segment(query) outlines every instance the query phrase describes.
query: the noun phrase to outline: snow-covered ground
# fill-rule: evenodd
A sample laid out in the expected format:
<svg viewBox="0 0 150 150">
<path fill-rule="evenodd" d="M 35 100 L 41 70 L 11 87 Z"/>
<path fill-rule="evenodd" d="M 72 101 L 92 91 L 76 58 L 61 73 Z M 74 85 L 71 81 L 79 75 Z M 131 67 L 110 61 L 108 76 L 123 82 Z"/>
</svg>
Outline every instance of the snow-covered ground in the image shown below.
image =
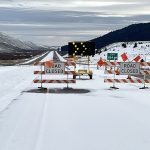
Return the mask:
<svg viewBox="0 0 150 150">
<path fill-rule="evenodd" d="M 150 42 L 148 41 L 144 41 L 144 42 L 129 42 L 115 43 L 110 45 L 106 47 L 107 52 L 106 50 L 104 53 L 105 48 L 101 50 L 104 52 L 99 55 L 105 59 L 107 59 L 107 53 L 118 53 L 119 59 L 119 61 L 122 60 L 120 56 L 122 55 L 120 54 L 126 53 L 129 58 L 129 61 L 131 61 L 138 55 L 140 55 L 142 59 L 143 57 L 144 61 L 146 58 L 146 61 L 150 61 Z M 122 44 L 125 44 L 126 46 L 126 48 L 124 48 L 123 49 Z M 135 43 L 137 44 L 137 47 L 133 47 L 135 46 Z"/>
<path fill-rule="evenodd" d="M 35 61 L 41 57 L 42 57 L 50 52 L 46 52 L 41 55 L 35 56 L 29 60 L 23 63 L 20 63 L 26 65 L 27 64 Z"/>
<path fill-rule="evenodd" d="M 150 112 L 150 89 L 140 90 L 141 84 L 115 84 L 121 89 L 117 90 L 109 90 L 109 87 L 113 84 L 104 83 L 104 78 L 106 78 L 103 67 L 98 70 L 95 64 L 92 68 L 94 75 L 92 80 L 85 80 L 90 78 L 84 76 L 82 80 L 77 79 L 77 84 L 71 84 L 69 85 L 75 89 L 87 89 L 91 91 L 86 94 L 71 94 L 29 93 L 24 91 L 37 88 L 39 84 L 33 84 L 32 80 L 39 77 L 34 75 L 33 76 L 33 71 L 38 69 L 40 67 L 30 66 L 22 66 L 0 67 L 0 111 L 0 150 L 77 150 L 142 150 L 150 150 L 150 122 L 149 118 Z M 59 87 L 66 87 L 66 84 L 52 84 L 46 85 L 43 86 L 50 88 Z M 92 59 L 93 63 L 97 61 L 102 54 L 101 55 L 97 55 Z M 54 76 L 50 76 L 50 78 L 61 78 L 61 76 L 58 77 Z"/>
<path fill-rule="evenodd" d="M 0 111 L 4 110 L 8 105 L 9 104 L 21 94 L 21 92 L 31 84 L 32 84 L 32 80 L 34 77 L 32 70 L 34 69 L 29 66 L 9 66 L 7 67 L 0 67 L 0 86 Z"/>
</svg>

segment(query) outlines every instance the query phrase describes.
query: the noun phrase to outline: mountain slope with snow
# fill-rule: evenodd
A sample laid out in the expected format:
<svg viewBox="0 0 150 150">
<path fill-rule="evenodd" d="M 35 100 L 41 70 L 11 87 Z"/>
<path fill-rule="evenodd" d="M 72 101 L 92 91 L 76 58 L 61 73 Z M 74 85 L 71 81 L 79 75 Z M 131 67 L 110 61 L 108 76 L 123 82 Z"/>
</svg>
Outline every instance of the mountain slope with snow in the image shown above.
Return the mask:
<svg viewBox="0 0 150 150">
<path fill-rule="evenodd" d="M 128 55 L 129 59 L 129 61 L 132 61 L 136 56 L 140 55 L 141 59 L 145 60 L 145 58 L 148 62 L 150 59 L 150 41 L 136 41 L 134 42 L 124 42 L 114 43 L 107 46 L 103 48 L 99 51 L 98 52 L 102 58 L 107 60 L 107 53 L 118 53 L 119 58 L 117 59 L 122 60 L 121 57 L 122 54 L 125 53 Z M 124 46 L 125 44 L 125 48 Z"/>
<path fill-rule="evenodd" d="M 30 50 L 33 48 L 31 47 L 27 44 L 19 40 L 13 38 L 7 35 L 0 33 L 0 48 L 1 52 L 3 50 L 5 53 L 7 50 L 7 49 L 4 49 L 3 44 L 5 47 L 6 48 L 8 47 L 8 49 L 12 49 L 12 50 L 17 49 L 15 50 L 20 49 L 26 49 Z"/>
<path fill-rule="evenodd" d="M 8 53 L 21 50 L 43 50 L 41 49 L 46 50 L 48 50 L 48 47 L 44 46 L 40 46 L 33 43 L 29 41 L 25 42 L 27 41 L 22 41 L 14 38 L 5 34 L 1 33 L 0 34 L 0 53 Z"/>
<path fill-rule="evenodd" d="M 150 41 L 150 23 L 141 23 L 137 24 L 133 24 L 121 29 L 110 32 L 109 33 L 102 36 L 98 37 L 94 39 L 88 40 L 94 42 L 95 42 L 95 47 L 96 49 L 100 49 L 110 44 L 118 42 L 122 42 L 137 41 Z M 64 45 L 66 46 L 62 46 L 61 48 L 65 55 L 66 52 L 67 54 L 68 49 L 68 45 Z"/>
</svg>

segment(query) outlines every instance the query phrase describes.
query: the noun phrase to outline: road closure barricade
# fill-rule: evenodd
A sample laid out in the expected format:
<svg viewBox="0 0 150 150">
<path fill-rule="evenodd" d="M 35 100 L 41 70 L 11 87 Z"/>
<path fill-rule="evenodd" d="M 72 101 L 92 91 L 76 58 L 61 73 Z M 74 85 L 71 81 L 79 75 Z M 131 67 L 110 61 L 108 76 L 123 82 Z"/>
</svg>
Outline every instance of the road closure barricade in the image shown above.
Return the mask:
<svg viewBox="0 0 150 150">
<path fill-rule="evenodd" d="M 35 76 L 36 75 L 41 75 L 39 76 L 35 79 L 32 81 L 35 83 L 39 83 L 42 85 L 38 88 L 43 88 L 43 84 L 48 83 L 63 83 L 67 84 L 67 88 L 68 88 L 68 84 L 72 83 L 76 83 L 76 80 L 74 79 L 69 79 L 68 76 L 71 75 L 75 75 L 75 69 L 76 63 L 71 61 L 63 62 L 55 62 L 51 61 L 51 66 L 47 66 L 47 62 L 36 62 L 35 61 L 34 66 L 40 66 L 40 70 L 38 70 L 34 71 Z M 57 76 L 63 75 L 67 75 L 65 80 L 64 78 L 62 79 L 50 79 L 48 78 L 52 75 L 59 75 Z M 49 77 L 45 79 L 44 79 L 44 75 L 46 75 Z M 68 67 L 73 67 L 73 70 L 69 70 L 71 69 Z"/>
<path fill-rule="evenodd" d="M 150 62 L 117 62 L 105 61 L 99 60 L 100 66 L 104 66 L 105 68 L 104 73 L 107 74 L 111 74 L 115 75 L 111 78 L 109 77 L 105 79 L 104 78 L 104 82 L 109 83 L 113 83 L 113 87 L 112 85 L 111 88 L 118 89 L 115 85 L 115 83 L 138 83 L 143 84 L 143 87 L 139 88 L 141 89 L 145 89 L 149 87 L 146 87 L 146 84 L 150 83 Z M 126 76 L 125 75 L 129 76 L 127 77 L 129 78 L 122 78 Z M 117 79 L 116 77 L 117 75 Z"/>
</svg>

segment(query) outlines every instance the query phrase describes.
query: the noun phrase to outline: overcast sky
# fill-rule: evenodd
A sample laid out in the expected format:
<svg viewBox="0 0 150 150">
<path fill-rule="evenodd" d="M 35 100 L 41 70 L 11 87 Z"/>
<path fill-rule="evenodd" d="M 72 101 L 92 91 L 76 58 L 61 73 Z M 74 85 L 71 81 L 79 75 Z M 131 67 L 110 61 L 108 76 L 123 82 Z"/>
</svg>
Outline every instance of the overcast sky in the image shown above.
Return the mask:
<svg viewBox="0 0 150 150">
<path fill-rule="evenodd" d="M 149 22 L 150 20 L 150 0 L 122 0 L 120 3 L 120 0 L 65 0 L 0 0 L 0 31 L 7 34 L 22 40 L 31 41 L 39 44 L 52 45 L 62 45 L 66 44 L 70 41 L 88 40 L 102 35 L 111 31 L 113 31 L 134 23 Z"/>
</svg>

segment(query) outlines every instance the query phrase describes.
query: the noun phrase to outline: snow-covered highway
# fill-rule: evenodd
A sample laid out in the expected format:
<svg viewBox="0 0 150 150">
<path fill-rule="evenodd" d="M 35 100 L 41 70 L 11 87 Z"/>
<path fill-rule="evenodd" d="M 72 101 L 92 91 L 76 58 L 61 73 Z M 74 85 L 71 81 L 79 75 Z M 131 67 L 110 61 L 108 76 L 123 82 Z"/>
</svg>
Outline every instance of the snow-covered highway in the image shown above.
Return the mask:
<svg viewBox="0 0 150 150">
<path fill-rule="evenodd" d="M 104 83 L 105 74 L 103 68 L 97 70 L 93 67 L 94 76 L 92 80 L 77 80 L 76 84 L 70 86 L 76 89 L 82 88 L 90 90 L 90 92 L 86 94 L 66 94 L 34 93 L 30 93 L 25 91 L 39 87 L 32 82 L 35 77 L 36 76 L 32 74 L 36 67 L 32 66 L 10 66 L 6 67 L 0 67 L 0 113 L 0 150 L 76 150 L 142 150 L 150 150 L 150 89 L 142 90 L 138 89 L 143 85 L 137 84 L 116 84 L 121 89 L 117 90 L 107 90 L 112 85 Z M 44 85 L 50 88 L 57 87 L 65 87 L 65 84 L 58 85 L 52 84 L 50 85 Z"/>
<path fill-rule="evenodd" d="M 93 80 L 78 80 L 76 85 L 72 86 L 75 88 L 81 88 L 90 89 L 92 93 L 84 94 L 40 94 L 21 92 L 21 91 L 33 88 L 38 85 L 32 85 L 33 74 L 32 76 L 33 67 L 14 67 L 10 68 L 8 67 L 7 73 L 12 74 L 9 78 L 1 80 L 1 84 L 5 80 L 9 86 L 5 91 L 5 84 L 3 84 L 3 91 L 1 87 L 1 95 L 0 100 L 1 108 L 5 106 L 5 108 L 0 114 L 0 150 L 20 150 L 18 149 L 27 150 L 40 149 L 47 150 L 51 149 L 53 150 L 66 149 L 64 150 L 87 149 L 89 150 L 94 149 L 133 149 L 149 149 L 150 145 L 150 122 L 149 118 L 150 110 L 150 94 L 149 90 L 141 91 L 136 86 L 128 85 L 120 85 L 121 89 L 117 91 L 112 91 L 106 90 L 110 86 L 103 83 L 103 78 L 102 71 L 94 71 L 95 75 Z M 14 78 L 19 80 L 14 86 Z M 6 105 L 11 101 L 10 105 Z"/>
</svg>

